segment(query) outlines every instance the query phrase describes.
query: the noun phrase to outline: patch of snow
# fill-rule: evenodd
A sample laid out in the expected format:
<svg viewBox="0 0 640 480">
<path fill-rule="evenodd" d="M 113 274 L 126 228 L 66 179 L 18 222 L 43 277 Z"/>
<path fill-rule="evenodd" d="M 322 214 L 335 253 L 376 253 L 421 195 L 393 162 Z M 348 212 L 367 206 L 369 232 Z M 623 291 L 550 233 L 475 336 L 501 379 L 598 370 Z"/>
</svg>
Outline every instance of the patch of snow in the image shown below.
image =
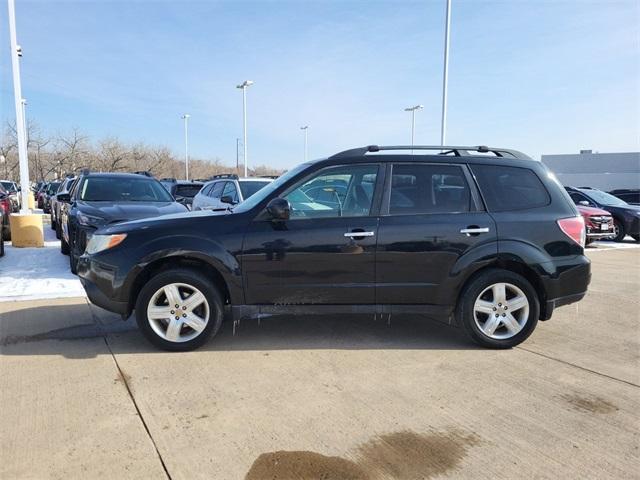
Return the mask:
<svg viewBox="0 0 640 480">
<path fill-rule="evenodd" d="M 18 248 L 12 247 L 10 242 L 5 244 L 5 256 L 0 258 L 0 302 L 69 297 L 86 297 L 85 292 L 77 276 L 70 272 L 68 257 L 60 253 L 60 241 L 55 238 L 55 232 L 50 229 L 49 223 L 44 223 L 45 243 L 44 248 Z"/>
</svg>

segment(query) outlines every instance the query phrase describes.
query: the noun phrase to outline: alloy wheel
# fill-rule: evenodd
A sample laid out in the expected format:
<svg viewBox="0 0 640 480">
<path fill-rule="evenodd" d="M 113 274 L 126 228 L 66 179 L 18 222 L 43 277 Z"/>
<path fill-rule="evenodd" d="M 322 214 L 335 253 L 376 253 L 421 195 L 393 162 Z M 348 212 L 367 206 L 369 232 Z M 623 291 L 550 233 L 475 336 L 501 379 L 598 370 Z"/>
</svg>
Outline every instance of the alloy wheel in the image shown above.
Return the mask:
<svg viewBox="0 0 640 480">
<path fill-rule="evenodd" d="M 178 343 L 185 342 L 192 340 L 201 334 L 207 326 L 210 316 L 210 310 L 209 303 L 203 293 L 194 286 L 183 283 L 172 283 L 162 287 L 155 292 L 148 303 L 147 312 L 147 318 L 151 327 L 158 336 L 166 341 Z"/>
<path fill-rule="evenodd" d="M 515 285 L 501 282 L 490 285 L 479 294 L 475 302 L 473 309 L 474 322 L 483 334 L 492 339 L 503 340 L 513 337 L 523 329 L 529 317 L 529 301 L 523 291 Z"/>
</svg>

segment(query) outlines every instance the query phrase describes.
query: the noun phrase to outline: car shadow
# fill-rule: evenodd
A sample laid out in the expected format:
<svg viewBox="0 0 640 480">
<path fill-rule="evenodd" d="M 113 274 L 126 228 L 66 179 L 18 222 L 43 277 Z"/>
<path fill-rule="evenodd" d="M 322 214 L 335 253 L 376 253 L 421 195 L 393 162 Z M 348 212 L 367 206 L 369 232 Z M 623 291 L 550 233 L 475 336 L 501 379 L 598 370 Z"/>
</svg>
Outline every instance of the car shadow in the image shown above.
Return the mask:
<svg viewBox="0 0 640 480">
<path fill-rule="evenodd" d="M 391 318 L 360 314 L 339 316 L 273 316 L 268 318 L 244 320 L 235 325 L 230 319 L 225 319 L 217 335 L 201 347 L 198 351 L 256 351 L 322 349 L 353 350 L 392 349 L 416 349 L 467 350 L 480 348 L 471 342 L 461 329 L 415 315 L 398 315 Z M 79 304 L 74 305 L 28 308 L 20 311 L 20 315 L 3 314 L 0 323 L 0 355 L 61 355 L 69 358 L 92 357 L 111 350 L 115 353 L 165 353 L 149 343 L 138 330 L 133 316 L 124 322 L 120 317 L 91 305 Z M 46 309 L 46 321 L 39 330 L 34 320 L 29 322 L 28 331 L 22 331 L 20 323 L 26 318 L 33 319 L 43 318 Z M 93 350 L 87 348 L 77 349 L 73 344 L 83 341 L 98 340 Z"/>
</svg>

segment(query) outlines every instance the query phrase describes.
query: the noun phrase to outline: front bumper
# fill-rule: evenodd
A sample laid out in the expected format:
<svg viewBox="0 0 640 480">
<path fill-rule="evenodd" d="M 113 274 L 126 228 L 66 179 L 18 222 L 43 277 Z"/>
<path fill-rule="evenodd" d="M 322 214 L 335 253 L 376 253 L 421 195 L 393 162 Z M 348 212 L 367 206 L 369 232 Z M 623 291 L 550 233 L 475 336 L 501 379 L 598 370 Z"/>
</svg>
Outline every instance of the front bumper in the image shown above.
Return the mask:
<svg viewBox="0 0 640 480">
<path fill-rule="evenodd" d="M 125 316 L 130 313 L 129 303 L 126 296 L 120 297 L 124 292 L 121 286 L 121 281 L 118 275 L 118 268 L 99 261 L 92 257 L 85 254 L 78 258 L 77 269 L 78 275 L 90 301 L 94 304 L 109 311 Z"/>
<path fill-rule="evenodd" d="M 116 301 L 109 298 L 100 290 L 96 284 L 84 278 L 79 278 L 84 288 L 91 303 L 104 309 L 127 317 L 129 313 L 128 303 Z"/>
</svg>

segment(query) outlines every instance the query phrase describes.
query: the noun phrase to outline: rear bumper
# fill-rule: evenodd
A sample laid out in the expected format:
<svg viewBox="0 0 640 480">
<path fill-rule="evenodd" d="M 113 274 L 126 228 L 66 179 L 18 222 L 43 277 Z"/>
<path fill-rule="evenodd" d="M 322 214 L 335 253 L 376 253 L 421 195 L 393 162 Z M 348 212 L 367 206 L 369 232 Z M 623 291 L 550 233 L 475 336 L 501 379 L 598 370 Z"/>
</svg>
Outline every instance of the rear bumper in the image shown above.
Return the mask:
<svg viewBox="0 0 640 480">
<path fill-rule="evenodd" d="M 550 319 L 555 308 L 580 301 L 586 294 L 591 278 L 591 264 L 587 256 L 581 255 L 572 260 L 566 264 L 556 265 L 556 271 L 554 275 L 543 279 L 544 288 L 546 295 L 541 307 L 540 320 L 546 320 Z"/>
</svg>

